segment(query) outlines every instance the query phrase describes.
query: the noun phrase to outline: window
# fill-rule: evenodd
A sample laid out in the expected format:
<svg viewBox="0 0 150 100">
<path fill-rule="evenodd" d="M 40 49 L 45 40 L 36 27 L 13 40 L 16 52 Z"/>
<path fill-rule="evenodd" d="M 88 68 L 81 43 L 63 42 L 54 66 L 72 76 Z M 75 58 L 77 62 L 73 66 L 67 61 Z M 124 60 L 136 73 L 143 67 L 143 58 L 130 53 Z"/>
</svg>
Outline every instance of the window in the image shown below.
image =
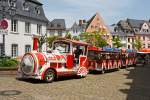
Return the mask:
<svg viewBox="0 0 150 100">
<path fill-rule="evenodd" d="M 57 27 L 61 27 L 61 25 L 59 24 L 57 24 Z"/>
<path fill-rule="evenodd" d="M 25 45 L 25 53 L 32 51 L 31 50 L 31 45 Z"/>
<path fill-rule="evenodd" d="M 140 32 L 138 31 L 140 30 L 135 28 L 134 31 L 136 32 Z"/>
<path fill-rule="evenodd" d="M 130 45 L 128 45 L 128 49 L 130 49 Z"/>
<path fill-rule="evenodd" d="M 150 48 L 150 44 L 148 44 L 148 48 Z"/>
<path fill-rule="evenodd" d="M 58 32 L 58 36 L 62 36 L 62 31 L 60 29 Z"/>
<path fill-rule="evenodd" d="M 54 27 L 54 24 L 51 24 L 51 27 Z"/>
<path fill-rule="evenodd" d="M 57 50 L 62 53 L 69 53 L 70 51 L 70 44 L 68 43 L 64 43 L 60 41 L 61 42 L 55 42 L 53 46 L 54 46 L 53 49 L 56 50 Z"/>
<path fill-rule="evenodd" d="M 8 5 L 11 7 L 16 7 L 16 4 L 14 0 L 8 0 Z"/>
<path fill-rule="evenodd" d="M 25 31 L 26 33 L 30 33 L 31 31 L 31 26 L 29 22 L 25 22 Z"/>
<path fill-rule="evenodd" d="M 145 41 L 145 36 L 143 36 L 143 40 Z"/>
<path fill-rule="evenodd" d="M 143 48 L 145 48 L 145 44 L 143 44 Z"/>
<path fill-rule="evenodd" d="M 35 10 L 37 14 L 40 14 L 40 10 L 39 7 L 35 7 Z"/>
<path fill-rule="evenodd" d="M 128 38 L 128 42 L 130 42 L 130 38 Z"/>
<path fill-rule="evenodd" d="M 42 32 L 42 26 L 38 24 L 37 25 L 37 34 L 41 34 Z"/>
<path fill-rule="evenodd" d="M 12 57 L 14 57 L 18 56 L 18 45 L 16 44 L 12 44 L 12 50 L 11 48 L 12 52 Z"/>
<path fill-rule="evenodd" d="M 29 11 L 29 4 L 26 2 L 24 2 L 23 5 L 23 10 L 28 11 Z"/>
<path fill-rule="evenodd" d="M 0 56 L 4 55 L 3 54 L 3 44 L 0 44 Z"/>
<path fill-rule="evenodd" d="M 132 38 L 132 42 L 134 42 L 134 38 Z"/>
<path fill-rule="evenodd" d="M 11 31 L 16 32 L 18 32 L 18 21 L 16 20 L 11 20 Z"/>
</svg>

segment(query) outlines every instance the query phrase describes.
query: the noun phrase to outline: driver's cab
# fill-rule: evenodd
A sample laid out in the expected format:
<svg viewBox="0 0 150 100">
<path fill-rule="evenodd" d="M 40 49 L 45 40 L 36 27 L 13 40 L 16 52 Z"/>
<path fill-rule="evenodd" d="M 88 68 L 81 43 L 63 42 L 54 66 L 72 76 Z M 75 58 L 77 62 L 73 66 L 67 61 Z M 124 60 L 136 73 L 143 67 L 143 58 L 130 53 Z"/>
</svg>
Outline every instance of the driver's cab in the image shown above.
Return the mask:
<svg viewBox="0 0 150 100">
<path fill-rule="evenodd" d="M 66 60 L 66 68 L 70 69 L 82 66 L 86 67 L 87 65 L 87 48 L 89 44 L 88 43 L 74 40 L 66 39 L 61 38 L 61 39 L 56 40 L 53 44 L 52 48 L 54 52 L 58 52 L 60 54 L 64 55 Z"/>
</svg>

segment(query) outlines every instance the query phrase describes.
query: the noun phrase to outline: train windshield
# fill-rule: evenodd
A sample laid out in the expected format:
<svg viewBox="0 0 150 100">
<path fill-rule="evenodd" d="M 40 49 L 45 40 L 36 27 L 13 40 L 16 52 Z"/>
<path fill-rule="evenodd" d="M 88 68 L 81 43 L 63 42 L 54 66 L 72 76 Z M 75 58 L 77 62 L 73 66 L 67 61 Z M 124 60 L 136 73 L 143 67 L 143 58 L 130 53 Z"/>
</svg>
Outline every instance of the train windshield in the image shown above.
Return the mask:
<svg viewBox="0 0 150 100">
<path fill-rule="evenodd" d="M 65 42 L 55 42 L 53 46 L 53 50 L 57 50 L 61 53 L 69 53 L 70 51 L 70 44 Z"/>
</svg>

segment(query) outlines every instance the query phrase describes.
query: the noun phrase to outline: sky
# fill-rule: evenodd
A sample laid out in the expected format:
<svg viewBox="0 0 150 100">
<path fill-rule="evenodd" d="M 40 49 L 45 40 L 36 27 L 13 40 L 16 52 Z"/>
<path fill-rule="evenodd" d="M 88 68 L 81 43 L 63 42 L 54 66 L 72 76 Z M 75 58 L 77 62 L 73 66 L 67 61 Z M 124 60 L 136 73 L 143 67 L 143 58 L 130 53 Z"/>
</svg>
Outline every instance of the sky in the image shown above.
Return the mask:
<svg viewBox="0 0 150 100">
<path fill-rule="evenodd" d="M 46 17 L 51 21 L 52 20 L 56 18 L 61 19 L 65 19 L 67 27 L 67 28 L 71 27 L 71 25 L 76 21 L 77 23 L 79 19 L 84 19 L 88 20 L 97 12 L 102 16 L 104 20 L 107 25 L 111 25 L 118 22 L 120 20 L 124 20 L 128 18 L 133 19 L 140 19 L 149 20 L 150 18 L 150 0 L 38 0 L 40 1 L 44 4 L 43 5 Z"/>
</svg>

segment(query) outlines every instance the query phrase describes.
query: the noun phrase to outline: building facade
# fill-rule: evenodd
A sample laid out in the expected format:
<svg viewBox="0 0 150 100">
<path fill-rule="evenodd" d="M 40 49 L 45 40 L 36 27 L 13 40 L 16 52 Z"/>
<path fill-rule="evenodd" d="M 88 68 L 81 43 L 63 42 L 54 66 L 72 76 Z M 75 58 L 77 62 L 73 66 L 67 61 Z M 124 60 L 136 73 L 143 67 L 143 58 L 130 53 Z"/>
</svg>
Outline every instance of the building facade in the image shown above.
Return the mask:
<svg viewBox="0 0 150 100">
<path fill-rule="evenodd" d="M 120 20 L 117 24 L 115 24 L 112 26 L 110 27 L 113 27 L 111 32 L 114 39 L 117 36 L 119 36 L 121 40 L 121 42 L 123 45 L 123 47 L 130 49 L 135 49 L 134 44 L 134 43 L 136 39 L 140 39 L 142 43 L 143 47 L 142 45 L 142 48 L 150 48 L 150 22 L 145 20 L 128 19 L 124 20 Z"/>
<path fill-rule="evenodd" d="M 73 36 L 77 36 L 83 32 L 90 32 L 88 33 L 99 32 L 104 33 L 103 36 L 107 41 L 110 46 L 112 45 L 112 37 L 110 33 L 109 29 L 105 23 L 103 19 L 100 15 L 99 13 L 95 13 L 97 14 L 93 14 L 95 15 L 91 17 L 88 21 L 84 20 L 79 20 L 79 24 L 75 23 L 73 25 L 70 30 L 70 32 Z"/>
<path fill-rule="evenodd" d="M 78 36 L 83 32 L 85 32 L 87 24 L 86 20 L 79 20 L 78 24 L 76 21 L 69 30 L 69 34 L 70 32 L 72 36 Z"/>
<path fill-rule="evenodd" d="M 4 43 L 5 41 L 5 46 L 3 46 L 3 41 L 0 41 L 0 57 L 2 54 L 3 47 L 5 47 L 5 55 L 7 56 L 16 57 L 21 56 L 25 53 L 31 51 L 33 48 L 33 41 L 34 37 L 38 37 L 42 36 L 46 34 L 46 28 L 48 20 L 47 19 L 45 16 L 42 5 L 39 1 L 35 0 L 16 0 L 16 1 L 13 5 L 16 10 L 14 16 L 11 16 L 7 11 L 7 7 L 9 7 L 11 2 L 6 2 L 5 5 L 6 9 L 5 19 L 7 20 L 8 24 L 7 32 L 5 35 L 5 39 L 4 39 L 2 35 L 3 33 L 0 34 L 0 39 L 5 40 Z M 1 18 L 0 19 L 2 19 L 3 14 L 4 16 L 3 12 L 0 13 Z M 2 11 L 2 7 L 1 9 L 0 11 Z"/>
<path fill-rule="evenodd" d="M 47 36 L 57 36 L 64 37 L 66 33 L 66 27 L 65 20 L 63 19 L 54 19 L 53 21 L 49 22 L 48 26 L 47 27 Z"/>
</svg>

